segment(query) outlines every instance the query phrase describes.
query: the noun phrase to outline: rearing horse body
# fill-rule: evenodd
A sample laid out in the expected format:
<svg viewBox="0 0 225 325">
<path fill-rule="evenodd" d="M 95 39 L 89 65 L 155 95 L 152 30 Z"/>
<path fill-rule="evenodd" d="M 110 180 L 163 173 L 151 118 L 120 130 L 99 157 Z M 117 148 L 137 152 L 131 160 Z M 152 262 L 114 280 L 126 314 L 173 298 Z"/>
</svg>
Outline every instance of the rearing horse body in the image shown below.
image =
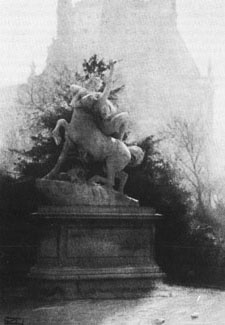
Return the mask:
<svg viewBox="0 0 225 325">
<path fill-rule="evenodd" d="M 65 128 L 65 142 L 61 153 L 55 166 L 45 178 L 52 179 L 57 176 L 63 163 L 66 160 L 69 149 L 76 144 L 80 146 L 93 157 L 95 161 L 105 161 L 106 165 L 106 178 L 95 176 L 94 179 L 103 182 L 110 187 L 113 187 L 115 182 L 115 176 L 125 168 L 131 160 L 131 153 L 127 146 L 122 141 L 103 134 L 97 126 L 92 115 L 86 112 L 81 108 L 74 108 L 73 111 L 71 122 L 69 123 L 62 119 L 58 121 L 56 126 L 53 132 L 53 136 L 57 145 L 60 144 L 61 140 L 59 133 L 60 126 Z"/>
</svg>

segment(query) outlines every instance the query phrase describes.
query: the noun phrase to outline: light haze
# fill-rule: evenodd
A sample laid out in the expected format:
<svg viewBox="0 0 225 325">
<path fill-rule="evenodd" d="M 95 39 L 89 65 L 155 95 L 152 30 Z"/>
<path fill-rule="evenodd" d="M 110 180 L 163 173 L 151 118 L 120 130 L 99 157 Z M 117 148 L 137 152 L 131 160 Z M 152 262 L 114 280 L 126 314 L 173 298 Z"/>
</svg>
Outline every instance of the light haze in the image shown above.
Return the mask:
<svg viewBox="0 0 225 325">
<path fill-rule="evenodd" d="M 30 66 L 33 61 L 36 64 L 37 72 L 41 72 L 44 68 L 47 55 L 47 49 L 53 39 L 56 35 L 56 10 L 57 0 L 0 0 L 0 42 L 1 46 L 0 65 L 0 87 L 25 82 L 30 72 Z M 220 148 L 217 154 L 225 152 L 225 133 L 224 129 L 225 115 L 225 10 L 225 0 L 177 0 L 178 24 L 178 28 L 202 75 L 206 75 L 209 62 L 212 64 L 215 83 L 214 120 L 214 133 L 215 139 Z"/>
</svg>

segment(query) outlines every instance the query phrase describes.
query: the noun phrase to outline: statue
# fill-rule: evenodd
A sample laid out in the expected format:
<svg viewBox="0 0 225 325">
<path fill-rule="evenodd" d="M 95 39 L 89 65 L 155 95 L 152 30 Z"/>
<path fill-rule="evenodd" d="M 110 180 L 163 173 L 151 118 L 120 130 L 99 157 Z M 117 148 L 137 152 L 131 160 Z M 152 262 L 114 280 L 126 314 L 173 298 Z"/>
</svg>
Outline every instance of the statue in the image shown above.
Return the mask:
<svg viewBox="0 0 225 325">
<path fill-rule="evenodd" d="M 95 161 L 104 161 L 106 165 L 106 178 L 97 175 L 92 178 L 91 181 L 100 182 L 110 187 L 115 186 L 115 177 L 121 178 L 119 189 L 122 193 L 126 180 L 123 170 L 131 161 L 134 166 L 141 163 L 144 155 L 142 149 L 136 146 L 129 147 L 119 139 L 104 135 L 95 123 L 93 118 L 90 114 L 78 109 L 74 109 L 71 122 L 69 123 L 62 119 L 58 121 L 53 133 L 56 144 L 60 145 L 61 139 L 59 133 L 59 128 L 62 127 L 65 129 L 65 142 L 61 153 L 55 166 L 49 174 L 44 178 L 51 179 L 57 176 L 63 163 L 65 162 L 69 149 L 75 145 L 73 144 L 78 144 L 93 157 Z"/>
<path fill-rule="evenodd" d="M 128 146 L 122 141 L 126 128 L 128 120 L 128 113 L 117 113 L 117 109 L 108 99 L 111 87 L 113 71 L 115 62 L 110 61 L 110 76 L 103 93 L 94 92 L 90 93 L 84 88 L 74 85 L 71 86 L 72 98 L 71 105 L 73 109 L 72 119 L 69 124 L 65 119 L 60 119 L 57 123 L 55 128 L 52 133 L 57 146 L 61 143 L 60 128 L 63 127 L 65 131 L 65 140 L 62 151 L 55 166 L 45 178 L 48 179 L 54 179 L 59 173 L 62 165 L 67 158 L 68 151 L 76 144 L 93 157 L 94 161 L 105 163 L 106 178 L 97 174 L 88 181 L 93 182 L 101 183 L 112 189 L 115 184 L 115 178 L 119 178 L 119 191 L 123 192 L 127 179 L 127 174 L 122 170 L 129 164 L 135 166 L 142 162 L 144 155 L 142 149 L 137 146 Z"/>
<path fill-rule="evenodd" d="M 94 115 L 97 124 L 100 129 L 105 135 L 109 135 L 119 139 L 122 141 L 127 130 L 129 120 L 127 112 L 118 113 L 116 108 L 113 104 L 108 98 L 110 94 L 112 86 L 113 75 L 115 62 L 111 60 L 109 63 L 110 68 L 110 72 L 109 77 L 103 92 L 89 92 L 87 89 L 77 85 L 71 85 L 70 89 L 73 96 L 71 103 L 72 108 L 78 108 L 82 107 L 90 113 Z"/>
</svg>

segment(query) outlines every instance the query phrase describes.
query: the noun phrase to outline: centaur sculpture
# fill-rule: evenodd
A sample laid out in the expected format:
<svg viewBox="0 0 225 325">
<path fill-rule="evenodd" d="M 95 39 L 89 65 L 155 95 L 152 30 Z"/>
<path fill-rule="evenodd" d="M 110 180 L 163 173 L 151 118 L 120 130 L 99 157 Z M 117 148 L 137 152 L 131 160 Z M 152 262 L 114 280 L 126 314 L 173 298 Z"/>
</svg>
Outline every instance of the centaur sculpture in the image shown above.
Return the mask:
<svg viewBox="0 0 225 325">
<path fill-rule="evenodd" d="M 110 72 L 109 79 L 102 93 L 90 93 L 84 88 L 74 85 L 71 86 L 72 98 L 71 105 L 73 109 L 73 113 L 70 123 L 63 119 L 58 120 L 55 128 L 52 133 L 55 141 L 58 146 L 61 142 L 60 129 L 62 126 L 65 130 L 65 141 L 61 153 L 55 166 L 45 178 L 50 179 L 56 178 L 60 171 L 61 166 L 66 160 L 69 151 L 76 144 L 82 148 L 93 157 L 94 161 L 105 162 L 106 170 L 106 177 L 96 175 L 89 180 L 91 182 L 99 182 L 111 188 L 115 185 L 115 177 L 119 178 L 120 182 L 118 191 L 123 192 L 124 187 L 127 180 L 127 174 L 122 170 L 129 164 L 135 166 L 142 162 L 144 154 L 141 148 L 137 146 L 128 146 L 122 141 L 128 124 L 128 113 L 117 113 L 117 109 L 108 99 L 111 88 L 113 71 L 115 62 L 110 61 Z"/>
</svg>

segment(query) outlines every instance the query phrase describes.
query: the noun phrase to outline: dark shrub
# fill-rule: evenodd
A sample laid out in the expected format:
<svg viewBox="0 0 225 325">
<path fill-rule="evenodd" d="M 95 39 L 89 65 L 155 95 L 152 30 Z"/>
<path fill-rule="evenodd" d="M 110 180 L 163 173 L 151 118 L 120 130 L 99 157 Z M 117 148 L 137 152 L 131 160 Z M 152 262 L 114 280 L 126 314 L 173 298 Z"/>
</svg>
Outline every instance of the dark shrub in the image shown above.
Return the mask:
<svg viewBox="0 0 225 325">
<path fill-rule="evenodd" d="M 225 265 L 225 244 L 223 239 L 224 233 L 221 237 L 221 227 L 215 219 L 216 212 L 206 208 L 202 209 L 194 208 L 191 199 L 191 194 L 184 190 L 177 181 L 175 171 L 164 161 L 162 157 L 156 149 L 154 137 L 149 137 L 140 144 L 146 153 L 142 164 L 134 169 L 127 169 L 129 176 L 127 184 L 125 189 L 127 194 L 139 200 L 142 206 L 150 206 L 155 208 L 157 212 L 163 214 L 165 220 L 158 226 L 157 237 L 157 259 L 162 268 L 167 274 L 169 279 L 189 283 L 220 284 L 224 282 L 223 277 Z"/>
<path fill-rule="evenodd" d="M 1 261 L 0 265 L 1 278 L 6 280 L 15 281 L 25 277 L 31 266 L 34 263 L 36 254 L 36 230 L 31 218 L 30 213 L 36 209 L 38 203 L 38 199 L 34 187 L 33 181 L 29 180 L 15 180 L 9 176 L 5 175 L 4 173 L 0 173 L 0 227 L 1 231 L 0 238 L 0 255 Z"/>
</svg>

